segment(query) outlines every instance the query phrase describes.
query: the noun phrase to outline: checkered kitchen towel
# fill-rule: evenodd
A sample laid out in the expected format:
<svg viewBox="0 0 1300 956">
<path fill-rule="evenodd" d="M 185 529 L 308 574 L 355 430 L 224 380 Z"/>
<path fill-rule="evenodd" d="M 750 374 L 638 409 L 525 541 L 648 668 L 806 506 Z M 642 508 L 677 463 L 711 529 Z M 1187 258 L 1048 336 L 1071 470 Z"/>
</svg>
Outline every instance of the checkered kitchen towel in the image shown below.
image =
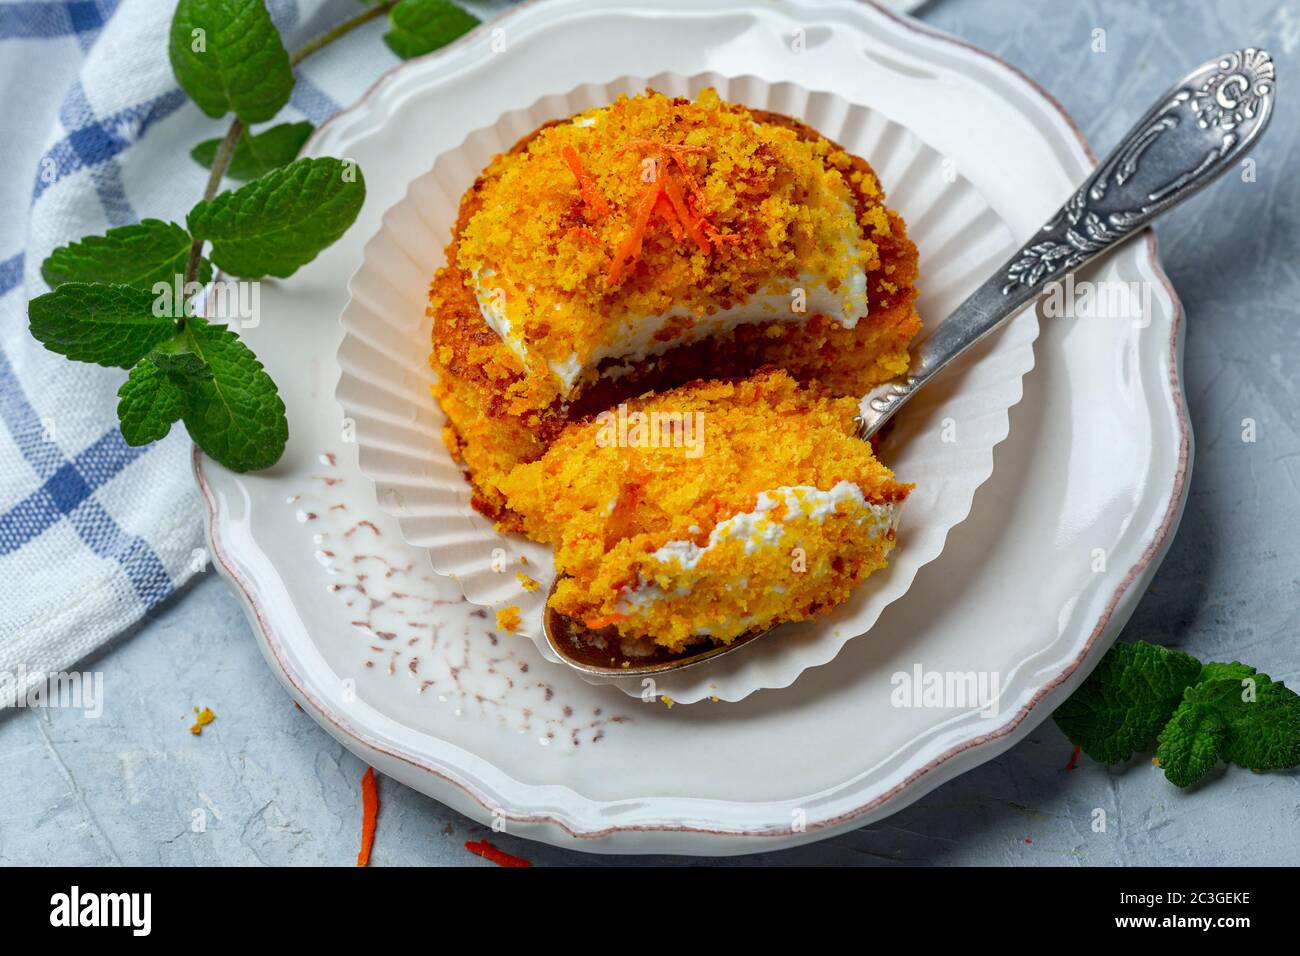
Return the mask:
<svg viewBox="0 0 1300 956">
<path fill-rule="evenodd" d="M 207 175 L 187 155 L 194 143 L 224 133 L 225 121 L 210 121 L 179 92 L 165 52 L 174 3 L 169 0 L 0 0 L 0 708 L 13 704 L 18 676 L 62 671 L 160 604 L 201 565 L 201 510 L 189 463 L 190 441 L 179 425 L 163 442 L 142 448 L 128 448 L 116 428 L 116 392 L 126 372 L 70 362 L 43 350 L 28 334 L 25 302 L 48 290 L 38 274 L 42 260 L 56 246 L 149 216 L 183 222 L 186 211 L 201 196 Z M 291 102 L 278 120 L 320 122 L 360 95 L 396 59 L 382 43 L 383 21 L 372 23 L 303 63 Z M 270 0 L 268 6 L 290 49 L 360 11 L 357 0 Z M 509 4 L 465 4 L 483 17 Z"/>
</svg>

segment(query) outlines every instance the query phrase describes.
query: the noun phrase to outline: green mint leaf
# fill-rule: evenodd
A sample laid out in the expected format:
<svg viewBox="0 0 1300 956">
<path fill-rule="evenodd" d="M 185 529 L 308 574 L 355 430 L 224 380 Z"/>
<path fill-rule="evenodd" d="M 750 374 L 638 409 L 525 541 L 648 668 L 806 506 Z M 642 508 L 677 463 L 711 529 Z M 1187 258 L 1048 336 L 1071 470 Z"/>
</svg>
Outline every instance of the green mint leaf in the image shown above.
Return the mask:
<svg viewBox="0 0 1300 956">
<path fill-rule="evenodd" d="M 176 322 L 167 315 L 155 315 L 156 298 L 150 291 L 127 286 L 95 283 L 68 282 L 28 303 L 29 324 L 32 335 L 48 349 L 78 361 L 128 368 L 145 356 L 156 346 L 176 334 Z"/>
<path fill-rule="evenodd" d="M 356 219 L 365 197 L 364 179 L 357 165 L 330 158 L 301 159 L 271 172 L 233 192 L 222 193 L 209 202 L 200 202 L 190 213 L 187 220 L 192 235 L 212 242 L 211 259 L 222 269 L 236 276 L 253 279 L 266 275 L 286 278 L 339 238 Z"/>
<path fill-rule="evenodd" d="M 1300 765 L 1300 697 L 1285 685 L 1240 664 L 1214 665 L 1234 673 L 1205 681 L 1188 690 L 1186 700 L 1215 710 L 1227 724 L 1228 736 L 1223 756 L 1232 763 L 1253 770 L 1286 769 Z"/>
<path fill-rule="evenodd" d="M 1257 685 L 1254 702 L 1243 702 L 1238 710 L 1228 715 L 1229 725 L 1229 743 L 1226 758 L 1237 765 L 1254 770 L 1290 769 L 1300 765 L 1300 697 L 1281 681 Z"/>
<path fill-rule="evenodd" d="M 250 135 L 246 129 L 238 141 L 226 172 L 229 178 L 240 181 L 255 179 L 294 160 L 314 128 L 309 122 L 279 124 L 261 133 Z M 215 138 L 200 142 L 191 152 L 192 158 L 201 165 L 210 169 L 223 139 Z"/>
<path fill-rule="evenodd" d="M 401 0 L 389 13 L 391 30 L 384 35 L 384 40 L 393 52 L 404 60 L 428 53 L 449 43 L 478 25 L 480 21 L 476 17 L 446 0 Z"/>
<path fill-rule="evenodd" d="M 1185 698 L 1160 734 L 1157 751 L 1157 758 L 1168 779 L 1180 788 L 1189 786 L 1210 771 L 1218 762 L 1227 744 L 1228 736 L 1228 725 L 1214 708 Z"/>
<path fill-rule="evenodd" d="M 1116 644 L 1105 656 L 1091 675 L 1054 714 L 1055 721 L 1068 738 L 1092 758 L 1104 763 L 1115 763 L 1127 760 L 1138 750 L 1147 749 L 1176 710 L 1187 687 L 1197 680 L 1201 671 L 1200 662 L 1186 654 L 1144 642 Z"/>
<path fill-rule="evenodd" d="M 184 275 L 192 241 L 188 232 L 177 224 L 154 219 L 145 219 L 138 223 L 110 229 L 103 236 L 91 236 L 53 250 L 41 266 L 43 279 L 53 288 L 68 282 L 107 283 L 150 290 L 156 282 L 172 283 L 177 275 Z M 211 266 L 204 258 L 200 263 L 199 281 L 205 283 L 211 279 Z"/>
<path fill-rule="evenodd" d="M 177 382 L 181 393 L 183 420 L 191 437 L 207 454 L 226 467 L 241 472 L 261 469 L 273 465 L 283 453 L 288 435 L 285 407 L 274 384 L 252 351 L 229 328 L 210 324 L 200 318 L 187 321 L 186 335 L 192 351 L 212 373 L 210 377 L 189 376 Z"/>
<path fill-rule="evenodd" d="M 1195 683 L 1199 684 L 1224 678 L 1235 678 L 1239 681 L 1257 674 L 1256 669 L 1238 662 L 1227 663 L 1215 662 L 1208 662 L 1203 667 L 1200 675 Z"/>
<path fill-rule="evenodd" d="M 119 402 L 117 408 L 121 431 L 128 445 L 139 446 L 159 440 L 167 435 L 173 423 L 181 417 L 182 405 L 180 391 L 163 370 L 148 357 L 133 366 L 126 381 L 118 391 Z"/>
<path fill-rule="evenodd" d="M 148 356 L 148 360 L 165 372 L 175 381 L 182 381 L 189 378 L 210 378 L 213 374 L 211 368 L 194 352 L 182 349 L 170 351 L 157 350 Z"/>
<path fill-rule="evenodd" d="M 207 116 L 218 118 L 232 111 L 246 124 L 270 120 L 287 102 L 294 84 L 290 58 L 262 0 L 180 0 L 171 24 L 169 50 L 173 71 L 182 88 Z"/>
</svg>

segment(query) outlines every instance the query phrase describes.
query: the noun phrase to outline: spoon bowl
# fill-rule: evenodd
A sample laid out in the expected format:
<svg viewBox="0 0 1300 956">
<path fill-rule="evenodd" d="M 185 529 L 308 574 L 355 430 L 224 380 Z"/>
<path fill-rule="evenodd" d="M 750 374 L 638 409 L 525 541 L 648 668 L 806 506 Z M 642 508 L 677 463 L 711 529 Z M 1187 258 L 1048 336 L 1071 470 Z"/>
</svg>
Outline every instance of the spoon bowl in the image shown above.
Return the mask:
<svg viewBox="0 0 1300 956">
<path fill-rule="evenodd" d="M 736 637 L 728 644 L 712 644 L 705 638 L 681 651 L 674 651 L 657 644 L 650 650 L 644 650 L 644 642 L 622 637 L 613 626 L 597 629 L 591 629 L 553 610 L 550 605 L 550 598 L 559 582 L 559 576 L 552 586 L 543 614 L 543 629 L 548 645 L 561 660 L 576 671 L 595 676 L 644 677 L 679 670 L 713 660 L 740 648 L 774 629 L 770 627 L 747 632 Z"/>
</svg>

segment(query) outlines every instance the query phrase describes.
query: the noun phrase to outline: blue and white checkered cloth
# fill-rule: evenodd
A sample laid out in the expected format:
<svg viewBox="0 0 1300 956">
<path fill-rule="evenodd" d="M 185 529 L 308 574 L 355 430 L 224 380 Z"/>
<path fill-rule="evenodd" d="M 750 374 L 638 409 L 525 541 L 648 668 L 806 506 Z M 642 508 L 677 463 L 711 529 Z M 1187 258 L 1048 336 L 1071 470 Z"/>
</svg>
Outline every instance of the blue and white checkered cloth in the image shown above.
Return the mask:
<svg viewBox="0 0 1300 956">
<path fill-rule="evenodd" d="M 179 425 L 162 442 L 142 448 L 127 447 L 116 426 L 116 392 L 126 372 L 73 363 L 44 350 L 28 333 L 26 302 L 47 290 L 40 276 L 41 261 L 58 245 L 148 216 L 179 221 L 202 193 L 206 175 L 187 154 L 195 142 L 223 134 L 226 122 L 208 120 L 178 89 L 168 63 L 167 38 L 174 3 L 169 0 L 92 0 L 0 2 L 0 351 L 0 707 L 11 705 L 20 690 L 16 675 L 61 672 L 156 607 L 203 566 L 201 510 L 189 463 L 190 441 Z M 398 62 L 382 43 L 383 22 L 375 22 L 306 61 L 283 120 L 320 122 L 360 95 L 380 74 Z M 268 6 L 290 49 L 360 11 L 357 0 L 270 0 Z"/>
</svg>

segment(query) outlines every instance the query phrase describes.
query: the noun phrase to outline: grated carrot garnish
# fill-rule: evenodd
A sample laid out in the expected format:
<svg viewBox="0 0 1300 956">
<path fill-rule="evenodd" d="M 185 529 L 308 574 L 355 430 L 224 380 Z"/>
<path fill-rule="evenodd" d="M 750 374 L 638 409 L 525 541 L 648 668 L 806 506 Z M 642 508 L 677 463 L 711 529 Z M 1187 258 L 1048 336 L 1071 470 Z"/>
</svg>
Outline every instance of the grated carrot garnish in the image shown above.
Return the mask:
<svg viewBox="0 0 1300 956">
<path fill-rule="evenodd" d="M 708 205 L 701 188 L 695 180 L 684 160 L 678 153 L 670 153 L 674 162 L 678 167 L 686 184 L 694 199 L 697 208 L 701 216 L 709 215 Z"/>
<path fill-rule="evenodd" d="M 676 214 L 670 199 L 661 192 L 656 201 L 655 212 L 667 223 L 674 239 L 679 242 L 685 238 L 686 234 Z"/>
<path fill-rule="evenodd" d="M 505 852 L 497 848 L 486 840 L 465 842 L 464 846 L 470 852 L 503 867 L 515 868 L 532 866 L 531 861 Z"/>
<path fill-rule="evenodd" d="M 575 235 L 595 244 L 599 244 L 601 240 L 589 230 L 581 226 L 573 226 L 567 231 L 571 235 Z"/>
<path fill-rule="evenodd" d="M 606 200 L 600 195 L 592 179 L 583 166 L 577 153 L 572 146 L 566 146 L 561 150 L 566 161 L 578 182 L 581 193 L 585 202 L 589 205 L 596 216 L 601 217 L 608 215 L 611 210 Z"/>
<path fill-rule="evenodd" d="M 646 228 L 658 197 L 660 189 L 658 181 L 649 183 L 637 202 L 632 230 L 619 246 L 612 261 L 606 281 L 611 285 L 617 282 L 626 263 L 639 257 Z"/>
<path fill-rule="evenodd" d="M 362 799 L 362 818 L 361 845 L 357 859 L 357 866 L 363 867 L 368 865 L 375 833 L 378 809 L 377 785 L 373 769 L 368 766 L 361 779 Z"/>
<path fill-rule="evenodd" d="M 679 221 L 689 233 L 699 249 L 706 254 L 710 253 L 712 249 L 706 236 L 695 217 L 691 212 L 680 187 L 675 178 L 667 174 L 663 179 L 664 190 L 668 196 Z"/>
<path fill-rule="evenodd" d="M 741 237 L 736 234 L 723 234 L 710 222 L 706 219 L 701 218 L 697 222 L 700 227 L 711 242 L 716 243 L 725 242 L 734 244 L 739 242 Z"/>
</svg>

